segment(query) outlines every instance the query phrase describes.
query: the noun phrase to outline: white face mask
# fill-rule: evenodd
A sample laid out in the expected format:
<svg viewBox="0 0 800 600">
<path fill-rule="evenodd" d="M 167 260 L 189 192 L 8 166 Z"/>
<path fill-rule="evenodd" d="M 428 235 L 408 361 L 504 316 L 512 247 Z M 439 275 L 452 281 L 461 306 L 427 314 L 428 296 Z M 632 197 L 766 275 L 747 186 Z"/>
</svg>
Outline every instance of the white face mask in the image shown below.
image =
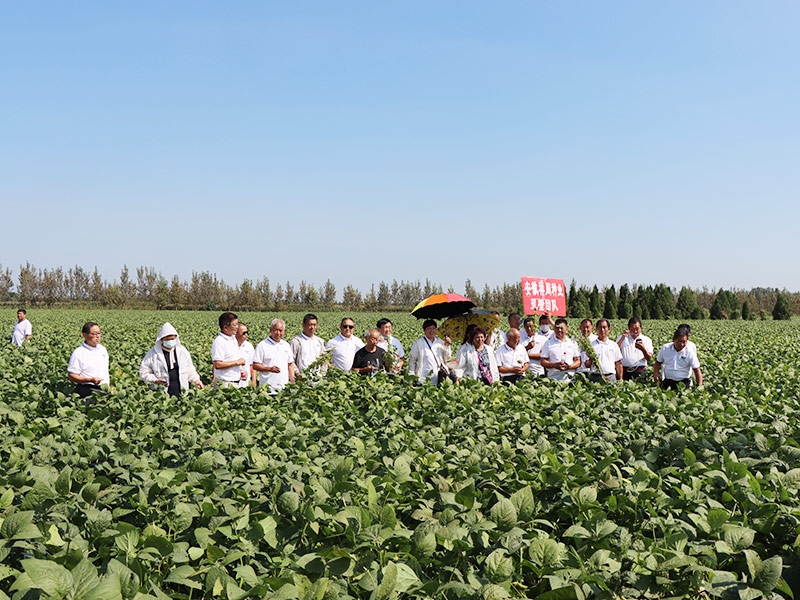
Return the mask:
<svg viewBox="0 0 800 600">
<path fill-rule="evenodd" d="M 540 328 L 541 333 L 545 334 L 549 332 L 550 330 L 550 326 L 548 325 L 541 325 Z"/>
<path fill-rule="evenodd" d="M 164 348 L 170 349 L 176 346 L 177 341 L 178 340 L 175 339 L 171 340 L 162 340 L 162 344 Z"/>
</svg>

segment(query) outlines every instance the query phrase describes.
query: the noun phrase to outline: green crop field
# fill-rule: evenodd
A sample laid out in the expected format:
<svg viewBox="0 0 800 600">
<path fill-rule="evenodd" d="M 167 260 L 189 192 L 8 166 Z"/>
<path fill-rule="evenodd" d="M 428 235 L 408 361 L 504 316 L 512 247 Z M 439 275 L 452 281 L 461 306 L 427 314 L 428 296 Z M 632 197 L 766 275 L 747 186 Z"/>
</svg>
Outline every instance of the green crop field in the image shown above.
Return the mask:
<svg viewBox="0 0 800 600">
<path fill-rule="evenodd" d="M 151 598 L 627 598 L 792 598 L 788 583 L 798 560 L 800 453 L 798 418 L 800 340 L 794 322 L 692 322 L 707 385 L 679 394 L 649 386 L 576 384 L 572 389 L 551 381 L 523 382 L 518 387 L 488 386 L 469 381 L 458 387 L 415 386 L 413 377 L 362 378 L 335 372 L 316 385 L 295 384 L 273 397 L 253 389 L 191 390 L 177 401 L 138 382 L 138 366 L 164 320 L 174 323 L 206 383 L 211 379 L 210 347 L 217 330 L 215 313 L 31 310 L 34 339 L 20 349 L 4 344 L 0 358 L 0 598 L 140 599 Z M 68 355 L 81 342 L 80 325 L 89 318 L 100 323 L 111 358 L 112 391 L 95 406 L 86 409 L 65 379 Z M 406 349 L 421 334 L 419 322 L 406 315 L 389 315 Z M 267 335 L 272 314 L 241 314 L 255 343 Z M 643 325 L 656 347 L 669 341 L 677 323 L 652 321 Z M 320 313 L 320 334 L 327 339 L 336 334 L 342 314 Z M 359 336 L 382 315 L 355 314 Z M 299 331 L 302 314 L 285 314 L 288 339 Z M 616 320 L 612 335 L 624 329 Z"/>
</svg>

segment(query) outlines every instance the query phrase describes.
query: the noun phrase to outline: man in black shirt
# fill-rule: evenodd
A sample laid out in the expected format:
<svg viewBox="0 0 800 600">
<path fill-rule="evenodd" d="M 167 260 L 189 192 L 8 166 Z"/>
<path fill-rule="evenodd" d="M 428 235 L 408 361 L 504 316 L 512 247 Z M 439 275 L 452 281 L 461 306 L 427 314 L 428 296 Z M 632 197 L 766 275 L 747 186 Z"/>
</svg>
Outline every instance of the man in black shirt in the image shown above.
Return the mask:
<svg viewBox="0 0 800 600">
<path fill-rule="evenodd" d="M 365 376 L 374 374 L 384 369 L 383 362 L 383 358 L 385 351 L 377 345 L 382 338 L 380 331 L 377 329 L 370 329 L 365 340 L 365 346 L 356 352 L 351 370 Z"/>
</svg>

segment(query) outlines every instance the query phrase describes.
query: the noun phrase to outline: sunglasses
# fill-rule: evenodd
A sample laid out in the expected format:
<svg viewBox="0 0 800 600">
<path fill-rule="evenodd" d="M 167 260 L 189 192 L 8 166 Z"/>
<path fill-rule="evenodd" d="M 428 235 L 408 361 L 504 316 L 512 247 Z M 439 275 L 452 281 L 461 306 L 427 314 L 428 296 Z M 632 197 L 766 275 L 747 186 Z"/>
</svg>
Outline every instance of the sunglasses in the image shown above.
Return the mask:
<svg viewBox="0 0 800 600">
<path fill-rule="evenodd" d="M 355 325 L 349 325 L 345 324 L 340 326 L 342 327 L 340 328 L 345 329 L 354 329 Z"/>
<path fill-rule="evenodd" d="M 243 331 L 245 332 L 241 332 L 241 335 L 247 335 L 250 333 L 247 331 Z"/>
</svg>

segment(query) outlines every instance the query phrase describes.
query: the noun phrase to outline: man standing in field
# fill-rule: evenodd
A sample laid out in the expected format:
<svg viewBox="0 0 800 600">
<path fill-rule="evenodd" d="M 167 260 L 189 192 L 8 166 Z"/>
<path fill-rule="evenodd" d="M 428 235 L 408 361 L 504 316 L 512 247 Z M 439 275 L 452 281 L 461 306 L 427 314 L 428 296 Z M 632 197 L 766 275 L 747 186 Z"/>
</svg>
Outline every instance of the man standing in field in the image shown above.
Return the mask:
<svg viewBox="0 0 800 600">
<path fill-rule="evenodd" d="M 528 368 L 529 362 L 528 356 L 523 346 L 519 345 L 520 337 L 520 331 L 515 328 L 511 328 L 506 334 L 506 342 L 495 352 L 495 356 L 501 381 L 508 384 L 515 383 L 521 379 Z"/>
<path fill-rule="evenodd" d="M 409 353 L 408 374 L 417 376 L 420 383 L 429 380 L 435 385 L 444 383 L 439 381 L 439 370 L 451 360 L 452 354 L 450 337 L 446 337 L 444 341 L 436 336 L 437 328 L 436 320 L 428 319 L 423 322 L 423 329 L 424 335 L 413 342 Z"/>
<path fill-rule="evenodd" d="M 243 370 L 246 365 L 246 360 L 242 357 L 236 337 L 238 329 L 238 318 L 233 312 L 224 312 L 218 319 L 220 332 L 214 340 L 211 349 L 211 356 L 214 368 L 213 375 L 215 388 L 224 387 L 238 387 L 241 381 L 247 377 Z"/>
<path fill-rule="evenodd" d="M 361 339 L 353 335 L 353 331 L 355 327 L 353 319 L 346 317 L 341 320 L 340 329 L 341 333 L 327 342 L 325 348 L 332 351 L 332 365 L 340 369 L 347 371 L 351 370 L 356 351 L 365 346 Z"/>
<path fill-rule="evenodd" d="M 320 337 L 315 335 L 318 325 L 318 319 L 316 315 L 309 313 L 303 317 L 302 326 L 303 331 L 291 340 L 290 345 L 294 361 L 295 369 L 295 375 L 297 379 L 303 379 L 303 371 L 319 357 L 325 350 L 325 345 L 324 340 Z"/>
<path fill-rule="evenodd" d="M 540 363 L 547 371 L 547 376 L 559 381 L 570 382 L 573 375 L 581 362 L 580 351 L 575 341 L 567 336 L 568 328 L 566 319 L 558 318 L 555 322 L 555 336 L 546 342 L 542 349 Z"/>
<path fill-rule="evenodd" d="M 402 342 L 393 336 L 393 323 L 387 318 L 381 318 L 376 325 L 382 336 L 378 344 L 379 347 L 388 352 L 389 343 L 393 346 L 398 359 L 393 368 L 393 372 L 400 372 L 403 365 L 405 354 Z"/>
<path fill-rule="evenodd" d="M 239 383 L 239 387 L 247 387 L 255 385 L 255 377 L 253 373 L 252 366 L 254 352 L 254 348 L 252 344 L 248 339 L 249 333 L 249 329 L 246 324 L 239 322 L 237 327 L 236 338 L 240 353 L 245 362 L 242 372 L 246 376 Z"/>
<path fill-rule="evenodd" d="M 600 382 L 602 377 L 611 382 L 615 382 L 622 379 L 623 368 L 621 363 L 622 357 L 621 352 L 617 344 L 608 338 L 608 334 L 610 330 L 610 325 L 608 319 L 600 319 L 597 323 L 597 335 L 595 340 L 591 342 L 600 364 L 595 366 L 585 353 L 581 356 L 586 368 L 591 371 L 589 374 L 589 380 L 595 382 Z"/>
<path fill-rule="evenodd" d="M 255 350 L 252 367 L 258 374 L 258 385 L 267 387 L 268 391 L 276 392 L 282 389 L 289 383 L 295 381 L 294 359 L 289 344 L 283 339 L 285 332 L 285 322 L 280 319 L 274 319 L 270 326 L 270 335 L 257 345 Z"/>
<path fill-rule="evenodd" d="M 654 367 L 654 381 L 664 389 L 678 390 L 680 383 L 690 388 L 691 384 L 690 374 L 693 374 L 698 386 L 703 385 L 703 378 L 695 348 L 689 346 L 689 332 L 685 326 L 679 326 L 674 334 L 672 343 L 665 344 L 659 351 Z M 663 366 L 663 381 L 661 378 Z"/>
<path fill-rule="evenodd" d="M 85 342 L 74 350 L 70 357 L 67 369 L 69 380 L 76 384 L 75 392 L 81 397 L 85 399 L 85 405 L 93 404 L 91 396 L 101 389 L 100 385 L 106 385 L 110 384 L 109 365 L 109 356 L 106 348 L 99 343 L 102 334 L 99 325 L 93 322 L 86 322 L 82 328 L 81 332 Z"/>
<path fill-rule="evenodd" d="M 17 312 L 17 318 L 18 320 L 14 327 L 11 341 L 19 347 L 21 347 L 24 342 L 30 340 L 32 332 L 32 326 L 30 322 L 27 318 L 25 309 L 20 308 Z"/>
<path fill-rule="evenodd" d="M 594 328 L 591 319 L 586 318 L 582 320 L 579 327 L 581 336 L 587 339 L 590 344 L 594 343 L 594 341 L 598 339 L 598 336 L 593 333 Z M 581 364 L 575 372 L 588 374 L 589 370 L 584 364 L 582 359 Z"/>
<path fill-rule="evenodd" d="M 622 354 L 623 380 L 640 380 L 644 374 L 649 360 L 653 359 L 653 346 L 652 341 L 648 336 L 641 334 L 642 328 L 641 320 L 637 317 L 633 317 L 628 322 L 628 329 L 616 340 Z"/>
<path fill-rule="evenodd" d="M 529 369 L 535 377 L 541 377 L 545 375 L 545 369 L 540 365 L 541 351 L 545 343 L 554 335 L 551 329 L 552 321 L 550 315 L 544 314 L 539 317 L 539 329 L 534 332 L 533 325 L 535 320 L 530 317 L 525 319 L 524 324 L 524 333 L 522 334 L 520 343 L 525 349 L 528 355 L 529 361 Z"/>
<path fill-rule="evenodd" d="M 379 347 L 379 343 L 382 338 L 380 330 L 375 328 L 368 331 L 365 345 L 356 352 L 354 357 L 352 369 L 351 370 L 365 376 L 373 375 L 384 370 L 383 361 L 385 350 Z"/>
</svg>

